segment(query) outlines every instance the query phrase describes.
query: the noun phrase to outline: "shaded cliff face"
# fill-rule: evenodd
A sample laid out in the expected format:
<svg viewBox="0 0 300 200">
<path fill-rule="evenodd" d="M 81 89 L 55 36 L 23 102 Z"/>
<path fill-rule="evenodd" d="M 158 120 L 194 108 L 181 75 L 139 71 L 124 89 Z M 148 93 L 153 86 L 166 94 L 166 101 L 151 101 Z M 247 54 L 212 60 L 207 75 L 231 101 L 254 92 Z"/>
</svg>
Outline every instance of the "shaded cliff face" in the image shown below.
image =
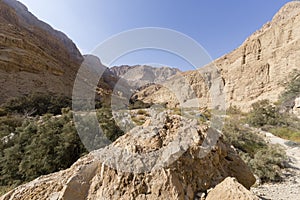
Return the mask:
<svg viewBox="0 0 300 200">
<path fill-rule="evenodd" d="M 28 11 L 26 7 L 20 3 L 14 0 L 4 0 L 0 2 L 0 78 L 1 82 L 0 87 L 0 101 L 3 102 L 8 98 L 34 92 L 51 92 L 56 94 L 71 95 L 74 80 L 78 69 L 83 59 L 80 53 L 75 45 L 67 36 L 60 32 L 55 30 L 45 23 L 40 21 Z"/>
<path fill-rule="evenodd" d="M 199 78 L 199 74 L 194 71 L 187 72 L 183 75 L 191 85 L 195 92 L 205 108 L 205 101 L 210 108 L 211 96 L 212 92 L 218 97 L 218 90 L 224 93 L 226 106 L 235 105 L 246 111 L 250 109 L 251 104 L 259 100 L 268 99 L 272 102 L 276 102 L 284 88 L 282 84 L 287 82 L 290 74 L 294 69 L 299 69 L 300 65 L 300 2 L 295 1 L 287 4 L 275 15 L 272 21 L 267 23 L 259 30 L 250 36 L 240 47 L 228 54 L 223 56 L 204 68 L 210 68 L 213 64 L 218 70 L 206 73 L 200 71 L 202 78 Z M 173 96 L 163 87 L 155 91 L 151 88 L 145 89 L 137 94 L 141 100 L 156 102 L 166 101 L 171 105 L 179 105 L 174 98 L 167 98 Z M 181 88 L 178 80 L 173 82 L 174 87 Z M 218 74 L 220 74 L 222 80 L 219 79 Z M 213 85 L 213 91 L 209 88 Z M 182 97 L 184 100 L 188 97 Z"/>
</svg>

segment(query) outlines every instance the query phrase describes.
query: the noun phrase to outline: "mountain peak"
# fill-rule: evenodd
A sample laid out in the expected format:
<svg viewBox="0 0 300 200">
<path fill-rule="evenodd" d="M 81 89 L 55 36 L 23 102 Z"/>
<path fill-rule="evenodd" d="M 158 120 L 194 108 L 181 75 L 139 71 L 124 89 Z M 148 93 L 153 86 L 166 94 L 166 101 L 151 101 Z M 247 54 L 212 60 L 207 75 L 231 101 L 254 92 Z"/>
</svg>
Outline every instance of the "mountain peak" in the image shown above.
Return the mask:
<svg viewBox="0 0 300 200">
<path fill-rule="evenodd" d="M 293 1 L 285 4 L 275 15 L 272 20 L 272 22 L 279 23 L 283 23 L 292 18 L 300 14 L 300 1 Z"/>
</svg>

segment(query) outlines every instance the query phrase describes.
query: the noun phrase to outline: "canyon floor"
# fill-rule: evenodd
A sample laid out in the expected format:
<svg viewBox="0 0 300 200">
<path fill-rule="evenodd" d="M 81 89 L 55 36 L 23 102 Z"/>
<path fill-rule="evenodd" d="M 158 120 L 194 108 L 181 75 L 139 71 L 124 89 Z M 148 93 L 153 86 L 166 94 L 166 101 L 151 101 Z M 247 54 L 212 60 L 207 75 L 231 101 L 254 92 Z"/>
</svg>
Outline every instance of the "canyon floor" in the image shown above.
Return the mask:
<svg viewBox="0 0 300 200">
<path fill-rule="evenodd" d="M 255 188 L 252 188 L 252 191 L 263 200 L 300 200 L 300 147 L 287 140 L 278 137 L 268 132 L 260 131 L 260 133 L 265 135 L 269 139 L 270 143 L 274 144 L 278 144 L 284 147 L 287 155 L 289 159 L 289 164 L 288 162 L 289 167 L 285 169 L 283 173 L 284 177 L 284 181 L 279 183 L 265 184 L 259 186 Z"/>
</svg>

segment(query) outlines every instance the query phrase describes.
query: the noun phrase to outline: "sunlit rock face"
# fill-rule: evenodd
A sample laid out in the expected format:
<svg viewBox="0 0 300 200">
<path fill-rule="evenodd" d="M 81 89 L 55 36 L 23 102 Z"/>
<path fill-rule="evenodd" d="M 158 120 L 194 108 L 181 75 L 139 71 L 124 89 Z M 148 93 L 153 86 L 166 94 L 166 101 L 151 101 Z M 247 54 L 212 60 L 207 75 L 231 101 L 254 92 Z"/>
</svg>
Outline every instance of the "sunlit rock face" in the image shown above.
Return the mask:
<svg viewBox="0 0 300 200">
<path fill-rule="evenodd" d="M 224 100 L 227 107 L 236 105 L 244 111 L 248 111 L 252 103 L 264 99 L 268 99 L 272 102 L 277 101 L 280 93 L 284 90 L 284 83 L 288 82 L 290 74 L 295 69 L 299 69 L 300 63 L 300 1 L 293 1 L 282 7 L 277 14 L 273 17 L 272 21 L 267 23 L 259 30 L 246 39 L 242 45 L 228 54 L 223 56 L 207 66 L 203 67 L 198 73 L 195 71 L 186 72 L 182 74 L 198 98 L 201 105 L 211 107 L 213 107 L 212 98 L 218 99 L 218 91 L 224 92 Z M 152 85 L 137 94 L 140 100 L 148 102 L 168 102 L 168 105 L 175 106 L 179 104 L 182 99 L 190 99 L 185 91 L 183 91 L 179 99 L 165 87 L 156 88 Z M 165 84 L 172 83 L 173 87 L 179 90 L 184 90 L 181 86 L 180 79 L 174 79 Z M 212 68 L 213 65 L 217 70 L 205 70 L 205 68 Z"/>
</svg>

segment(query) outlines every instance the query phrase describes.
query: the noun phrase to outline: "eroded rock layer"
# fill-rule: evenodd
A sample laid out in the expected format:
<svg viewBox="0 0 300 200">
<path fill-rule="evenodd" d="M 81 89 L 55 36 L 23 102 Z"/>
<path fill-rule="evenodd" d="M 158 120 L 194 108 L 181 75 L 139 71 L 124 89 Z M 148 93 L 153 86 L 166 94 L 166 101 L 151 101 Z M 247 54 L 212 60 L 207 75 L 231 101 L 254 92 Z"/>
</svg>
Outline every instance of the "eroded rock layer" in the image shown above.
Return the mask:
<svg viewBox="0 0 300 200">
<path fill-rule="evenodd" d="M 269 22 L 249 37 L 245 41 L 241 46 L 230 53 L 216 60 L 211 64 L 199 70 L 203 78 L 199 80 L 199 73 L 192 71 L 182 74 L 193 89 L 203 107 L 207 106 L 212 107 L 217 105 L 209 104 L 213 98 L 217 99 L 220 91 L 224 94 L 223 102 L 218 102 L 222 105 L 226 103 L 226 107 L 236 105 L 245 111 L 249 110 L 251 104 L 259 100 L 268 99 L 274 102 L 278 100 L 280 94 L 284 89 L 284 83 L 288 82 L 290 74 L 295 69 L 299 69 L 300 61 L 300 1 L 293 1 L 285 5 L 273 18 L 271 22 Z M 186 96 L 181 96 L 177 99 L 167 97 L 175 97 L 168 92 L 166 87 L 162 87 L 154 91 L 152 86 L 139 92 L 138 96 L 140 100 L 156 102 L 167 102 L 171 105 L 176 105 L 183 99 L 190 99 Z M 184 90 L 180 81 L 174 81 L 172 87 Z M 217 69 L 209 72 L 204 68 L 213 68 Z M 211 86 L 215 87 L 211 90 Z"/>
<path fill-rule="evenodd" d="M 0 88 L 0 103 L 4 101 L 8 98 L 35 92 L 39 92 L 61 94 L 70 96 L 77 71 L 83 59 L 75 44 L 64 34 L 55 30 L 45 23 L 40 21 L 28 11 L 26 7 L 20 3 L 14 0 L 2 0 L 0 3 Z"/>
</svg>

